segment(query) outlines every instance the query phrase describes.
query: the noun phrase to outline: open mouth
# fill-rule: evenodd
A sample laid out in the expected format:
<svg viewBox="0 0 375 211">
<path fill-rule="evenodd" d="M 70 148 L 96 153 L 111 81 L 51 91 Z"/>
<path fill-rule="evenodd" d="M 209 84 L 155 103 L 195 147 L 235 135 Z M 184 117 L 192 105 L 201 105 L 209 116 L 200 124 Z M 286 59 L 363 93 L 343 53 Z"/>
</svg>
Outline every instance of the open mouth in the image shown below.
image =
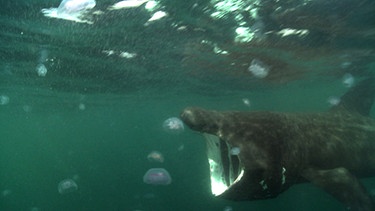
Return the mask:
<svg viewBox="0 0 375 211">
<path fill-rule="evenodd" d="M 239 158 L 239 148 L 232 148 L 228 143 L 216 136 L 210 134 L 204 133 L 204 137 L 206 138 L 207 148 L 207 154 L 210 171 L 211 191 L 213 195 L 218 196 L 225 192 L 227 190 L 234 184 L 241 179 L 244 171 Z"/>
</svg>

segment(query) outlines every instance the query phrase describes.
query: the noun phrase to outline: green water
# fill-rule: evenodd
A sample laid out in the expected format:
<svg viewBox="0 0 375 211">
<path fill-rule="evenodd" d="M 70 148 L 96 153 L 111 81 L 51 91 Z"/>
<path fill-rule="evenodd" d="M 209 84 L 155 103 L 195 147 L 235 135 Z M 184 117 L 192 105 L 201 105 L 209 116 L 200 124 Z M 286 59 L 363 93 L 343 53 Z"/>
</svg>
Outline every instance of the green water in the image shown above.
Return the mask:
<svg viewBox="0 0 375 211">
<path fill-rule="evenodd" d="M 242 6 L 234 10 L 217 7 L 217 1 L 169 0 L 157 1 L 159 10 L 167 11 L 168 16 L 151 24 L 145 24 L 156 10 L 150 11 L 144 7 L 112 11 L 106 10 L 115 0 L 98 0 L 95 9 L 99 14 L 92 17 L 93 24 L 79 23 L 67 20 L 45 17 L 41 10 L 59 6 L 58 0 L 2 0 L 0 11 L 0 100 L 6 97 L 9 101 L 0 101 L 0 211 L 62 211 L 141 210 L 145 211 L 204 210 L 289 210 L 293 211 L 346 210 L 343 206 L 326 193 L 310 184 L 295 185 L 274 199 L 254 201 L 236 202 L 217 199 L 210 193 L 209 169 L 206 159 L 206 148 L 203 137 L 187 128 L 181 134 L 171 134 L 162 129 L 163 121 L 171 117 L 177 117 L 186 106 L 198 106 L 210 109 L 251 111 L 260 110 L 299 112 L 326 111 L 330 106 L 327 100 L 330 96 L 339 97 L 349 89 L 342 84 L 342 77 L 349 73 L 356 81 L 372 75 L 375 65 L 373 22 L 375 6 L 371 0 L 357 2 L 353 0 L 341 1 L 258 1 L 228 1 Z M 155 186 L 143 183 L 143 176 L 149 168 L 166 168 L 172 177 L 172 184 L 164 186 Z M 247 70 L 253 59 L 260 59 L 272 68 L 266 78 L 257 78 Z M 78 186 L 78 191 L 62 195 L 58 191 L 58 183 L 65 179 L 74 179 Z M 309 34 L 304 36 L 281 37 L 276 33 L 284 27 L 309 30 Z M 246 27 L 255 33 L 250 42 L 238 43 L 238 27 Z M 166 160 L 162 163 L 149 162 L 147 155 L 153 150 L 161 151 Z M 35 68 L 41 63 L 48 71 L 42 76 Z M 370 179 L 364 184 L 371 190 L 375 183 Z M 124 52 L 137 54 L 134 58 L 124 58 Z M 221 18 L 212 17 L 215 12 L 222 14 Z M 250 100 L 250 105 L 244 104 L 243 99 Z"/>
<path fill-rule="evenodd" d="M 323 110 L 328 108 L 325 93 L 317 88 L 319 84 L 312 84 L 308 89 L 297 86 L 261 92 L 245 92 L 229 96 L 202 96 L 191 94 L 185 94 L 180 96 L 161 94 L 160 97 L 135 95 L 86 95 L 84 110 L 80 110 L 78 102 L 70 103 L 68 94 L 63 94 L 66 103 L 58 103 L 54 100 L 47 104 L 40 104 L 36 102 L 30 102 L 30 110 L 25 111 L 23 106 L 12 102 L 1 107 L 1 142 L 0 147 L 1 163 L 1 189 L 11 191 L 8 195 L 1 197 L 1 210 L 29 210 L 34 207 L 44 210 L 221 210 L 228 206 L 236 210 L 273 210 L 277 209 L 288 210 L 343 210 L 338 203 L 324 192 L 310 185 L 297 185 L 276 199 L 250 202 L 233 202 L 216 199 L 210 195 L 209 177 L 205 154 L 205 146 L 203 137 L 187 129 L 181 134 L 166 133 L 162 127 L 163 120 L 176 115 L 185 107 L 191 105 L 220 109 L 255 110 L 262 108 L 289 111 L 302 111 Z M 143 183 L 142 178 L 146 171 L 154 167 L 163 167 L 171 173 L 172 183 L 168 186 L 153 186 Z M 63 196 L 57 192 L 57 185 L 62 179 L 77 177 L 78 191 Z M 146 157 L 153 149 L 164 153 L 165 163 L 150 163 Z M 251 99 L 251 109 L 241 102 L 244 97 Z M 292 92 L 294 99 L 288 97 Z M 341 91 L 332 89 L 332 93 Z M 56 99 L 63 97 L 56 94 Z"/>
</svg>

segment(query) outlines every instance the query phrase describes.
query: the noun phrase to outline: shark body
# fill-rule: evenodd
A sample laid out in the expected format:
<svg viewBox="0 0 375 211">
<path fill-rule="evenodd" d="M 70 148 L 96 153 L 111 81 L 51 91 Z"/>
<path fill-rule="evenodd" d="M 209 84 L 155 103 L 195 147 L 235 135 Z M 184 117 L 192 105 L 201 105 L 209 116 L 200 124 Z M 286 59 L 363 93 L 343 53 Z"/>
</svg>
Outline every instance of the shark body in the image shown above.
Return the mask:
<svg viewBox="0 0 375 211">
<path fill-rule="evenodd" d="M 207 142 L 207 151 L 210 168 L 212 192 L 218 197 L 231 200 L 252 200 L 274 198 L 294 184 L 309 181 L 325 190 L 351 210 L 375 211 L 375 202 L 357 178 L 375 176 L 375 121 L 368 117 L 375 95 L 375 84 L 373 79 L 368 79 L 361 82 L 355 87 L 348 91 L 341 99 L 341 103 L 328 112 L 316 113 L 287 113 L 263 111 L 248 112 L 207 110 L 195 107 L 187 107 L 181 114 L 181 120 L 193 130 L 205 134 Z M 220 186 L 218 192 L 214 186 Z"/>
</svg>

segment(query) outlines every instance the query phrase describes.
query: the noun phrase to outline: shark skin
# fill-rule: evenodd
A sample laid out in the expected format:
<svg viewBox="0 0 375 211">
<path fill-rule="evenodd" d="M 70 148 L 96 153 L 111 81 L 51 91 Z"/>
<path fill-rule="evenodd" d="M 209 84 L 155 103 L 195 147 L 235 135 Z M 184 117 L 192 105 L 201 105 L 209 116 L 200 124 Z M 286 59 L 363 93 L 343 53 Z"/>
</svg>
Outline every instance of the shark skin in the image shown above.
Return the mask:
<svg viewBox="0 0 375 211">
<path fill-rule="evenodd" d="M 219 179 L 227 188 L 216 196 L 218 197 L 231 200 L 254 200 L 272 198 L 277 196 L 294 184 L 308 181 L 321 188 L 333 196 L 351 210 L 360 211 L 375 211 L 375 203 L 358 178 L 371 177 L 375 176 L 375 121 L 368 117 L 375 95 L 375 84 L 373 79 L 368 79 L 361 82 L 355 87 L 348 91 L 341 99 L 341 103 L 327 112 L 315 113 L 287 113 L 264 111 L 247 112 L 206 110 L 198 107 L 189 107 L 183 110 L 180 116 L 183 122 L 193 130 L 205 134 L 208 142 L 208 157 L 212 156 L 214 161 L 218 163 L 213 169 L 210 164 L 211 174 L 220 174 Z M 232 149 L 238 149 L 238 153 L 230 153 Z"/>
</svg>

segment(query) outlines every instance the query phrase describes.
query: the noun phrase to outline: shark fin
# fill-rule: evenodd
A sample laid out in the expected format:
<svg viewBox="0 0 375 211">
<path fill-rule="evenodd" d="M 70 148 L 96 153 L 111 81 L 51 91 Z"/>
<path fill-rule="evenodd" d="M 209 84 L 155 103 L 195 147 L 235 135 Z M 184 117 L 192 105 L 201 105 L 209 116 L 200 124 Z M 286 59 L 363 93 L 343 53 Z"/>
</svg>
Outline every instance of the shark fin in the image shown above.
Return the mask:
<svg viewBox="0 0 375 211">
<path fill-rule="evenodd" d="M 365 79 L 360 82 L 341 97 L 341 102 L 337 105 L 332 108 L 332 111 L 340 111 L 344 110 L 350 112 L 355 112 L 360 114 L 364 116 L 369 116 L 371 108 L 373 104 L 375 97 L 375 79 L 371 77 L 372 78 Z"/>
</svg>

